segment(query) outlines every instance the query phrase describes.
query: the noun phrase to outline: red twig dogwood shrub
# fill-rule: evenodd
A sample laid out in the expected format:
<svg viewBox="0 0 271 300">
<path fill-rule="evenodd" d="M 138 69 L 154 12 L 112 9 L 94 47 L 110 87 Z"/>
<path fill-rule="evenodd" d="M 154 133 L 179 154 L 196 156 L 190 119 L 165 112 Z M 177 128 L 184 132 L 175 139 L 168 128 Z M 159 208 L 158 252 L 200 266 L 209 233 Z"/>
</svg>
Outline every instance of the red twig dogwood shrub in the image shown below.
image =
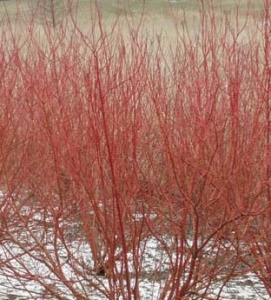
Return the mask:
<svg viewBox="0 0 271 300">
<path fill-rule="evenodd" d="M 196 36 L 190 29 L 185 18 L 180 26 L 176 21 L 176 39 L 165 44 L 164 35 L 145 34 L 143 24 L 133 28 L 131 19 L 118 17 L 110 26 L 105 26 L 100 11 L 93 13 L 87 34 L 78 24 L 75 16 L 71 15 L 70 20 L 52 28 L 46 23 L 42 30 L 42 38 L 37 34 L 34 21 L 27 26 L 28 35 L 17 39 L 10 22 L 2 34 L 0 51 L 1 77 L 0 137 L 1 172 L 1 266 L 0 275 L 18 290 L 22 290 L 33 299 L 49 298 L 62 299 L 90 299 L 95 296 L 110 299 L 143 299 L 147 292 L 149 299 L 221 299 L 225 286 L 236 277 L 253 270 L 269 289 L 266 273 L 267 257 L 269 198 L 269 82 L 268 47 L 258 39 L 268 40 L 267 29 L 252 28 L 249 14 L 240 21 L 240 11 L 236 11 L 235 19 L 225 15 L 219 21 L 214 9 L 205 8 L 202 2 L 199 20 L 200 28 Z M 127 27 L 125 33 L 117 28 L 124 22 Z"/>
<path fill-rule="evenodd" d="M 264 137 L 265 125 L 262 120 L 264 107 L 254 95 L 260 73 L 255 74 L 253 68 L 262 68 L 254 62 L 256 49 L 251 43 L 249 53 L 236 40 L 243 31 L 242 27 L 235 37 L 230 31 L 223 32 L 223 39 L 210 40 L 211 33 L 219 37 L 218 27 L 212 22 L 210 34 L 205 26 L 199 38 L 201 44 L 194 45 L 190 38 L 186 39 L 181 36 L 185 51 L 179 52 L 169 69 L 174 71 L 172 85 L 161 61 L 161 48 L 154 60 L 156 64 L 151 82 L 150 92 L 156 121 L 155 127 L 159 128 L 159 158 L 154 149 L 150 164 L 157 167 L 158 158 L 164 172 L 163 180 L 156 183 L 156 199 L 158 203 L 159 219 L 163 225 L 163 233 L 170 232 L 175 238 L 174 242 L 183 245 L 179 250 L 172 251 L 172 245 L 160 237 L 170 256 L 174 258 L 172 266 L 177 269 L 169 281 L 171 285 L 166 287 L 172 298 L 191 297 L 191 291 L 201 297 L 211 292 L 211 282 L 219 278 L 218 274 L 214 275 L 213 262 L 218 262 L 223 256 L 225 265 L 220 261 L 219 265 L 229 271 L 225 274 L 224 283 L 232 276 L 242 272 L 238 263 L 242 251 L 241 242 L 246 231 L 248 219 L 266 208 L 264 197 L 267 184 L 265 180 L 265 163 L 262 156 L 265 152 L 265 144 Z M 215 254 L 207 264 L 205 251 L 215 249 Z M 221 240 L 229 241 L 231 247 L 225 249 L 218 246 Z M 184 241 L 189 242 L 188 251 L 184 249 Z M 188 272 L 185 283 L 180 278 Z M 165 227 L 165 220 L 169 220 L 169 227 Z M 179 266 L 177 260 L 179 252 L 180 258 Z M 212 275 L 206 280 L 206 273 Z M 162 174 L 155 169 L 154 174 Z M 234 251 L 229 251 L 232 246 Z M 228 261 L 225 257 L 230 257 Z"/>
<path fill-rule="evenodd" d="M 262 34 L 261 38 L 262 50 L 262 65 L 260 69 L 260 75 L 258 70 L 255 70 L 255 75 L 262 78 L 258 83 L 257 95 L 262 101 L 262 108 L 261 121 L 264 125 L 262 130 L 263 146 L 261 154 L 262 165 L 261 165 L 262 177 L 266 179 L 262 181 L 261 192 L 257 196 L 257 201 L 259 204 L 263 204 L 264 210 L 261 214 L 250 219 L 248 226 L 248 233 L 246 239 L 246 246 L 249 252 L 249 256 L 244 258 L 244 263 L 248 265 L 251 269 L 259 278 L 263 283 L 269 296 L 271 295 L 270 268 L 270 86 L 271 80 L 270 73 L 270 32 L 270 3 L 267 1 L 264 2 L 264 12 L 262 15 Z"/>
</svg>

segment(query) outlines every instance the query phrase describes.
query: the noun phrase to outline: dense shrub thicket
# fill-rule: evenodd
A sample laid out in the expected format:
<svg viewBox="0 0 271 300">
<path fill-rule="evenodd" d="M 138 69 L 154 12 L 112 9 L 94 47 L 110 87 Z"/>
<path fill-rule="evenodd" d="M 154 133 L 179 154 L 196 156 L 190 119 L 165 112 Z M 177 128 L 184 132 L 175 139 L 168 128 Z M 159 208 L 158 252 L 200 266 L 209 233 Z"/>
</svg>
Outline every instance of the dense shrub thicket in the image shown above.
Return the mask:
<svg viewBox="0 0 271 300">
<path fill-rule="evenodd" d="M 199 32 L 191 34 L 185 19 L 176 28 L 176 40 L 165 43 L 160 34 L 142 34 L 140 26 L 134 29 L 128 18 L 125 34 L 116 29 L 117 20 L 111 28 L 104 26 L 100 14 L 89 23 L 89 33 L 82 32 L 72 17 L 68 23 L 52 27 L 46 23 L 42 38 L 35 32 L 35 22 L 25 25 L 29 33 L 24 37 L 14 32 L 11 22 L 1 29 L 0 52 L 0 134 L 1 234 L 1 275 L 21 281 L 20 289 L 29 290 L 33 298 L 39 297 L 42 290 L 55 299 L 65 299 L 66 294 L 82 299 L 90 299 L 90 290 L 95 289 L 108 299 L 140 299 L 144 296 L 140 288 L 147 276 L 153 283 L 159 299 L 206 299 L 211 296 L 213 286 L 219 282 L 218 298 L 228 280 L 253 271 L 265 285 L 267 291 L 271 296 L 270 271 L 270 133 L 271 33 L 269 25 L 261 26 L 248 15 L 240 20 L 238 9 L 235 15 L 217 16 L 213 9 L 200 12 Z M 149 240 L 156 243 L 156 260 L 149 275 L 144 268 Z M 269 19 L 269 5 L 267 0 L 263 20 Z M 42 289 L 26 287 L 25 281 L 34 283 Z M 80 255 L 83 246 L 88 256 Z"/>
</svg>

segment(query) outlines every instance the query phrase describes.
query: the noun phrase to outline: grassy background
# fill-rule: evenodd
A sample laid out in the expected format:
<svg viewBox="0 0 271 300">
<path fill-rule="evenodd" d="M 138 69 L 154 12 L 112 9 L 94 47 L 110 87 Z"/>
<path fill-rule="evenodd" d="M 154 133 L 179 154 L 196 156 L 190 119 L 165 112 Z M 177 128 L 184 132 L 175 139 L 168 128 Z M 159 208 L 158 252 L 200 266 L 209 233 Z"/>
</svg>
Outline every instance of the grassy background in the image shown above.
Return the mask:
<svg viewBox="0 0 271 300">
<path fill-rule="evenodd" d="M 170 12 L 174 12 L 174 13 L 186 11 L 188 14 L 197 12 L 202 5 L 200 0 L 174 0 L 177 2 L 170 2 L 166 0 L 74 0 L 73 5 L 77 7 L 77 12 L 81 19 L 89 18 L 90 14 L 90 8 L 97 4 L 104 15 L 104 17 L 110 17 L 118 15 L 123 16 L 131 15 L 134 17 L 143 12 L 148 15 L 150 14 L 154 15 L 167 16 Z M 40 0 L 12 0 L 0 2 L 0 13 L 1 17 L 5 17 L 6 11 L 10 14 L 11 19 L 14 19 L 19 10 L 27 14 L 31 14 L 31 8 Z M 241 12 L 247 11 L 248 5 L 248 0 L 220 0 L 218 1 L 203 1 L 206 9 L 208 6 L 207 2 L 211 3 L 212 2 L 215 9 L 219 11 L 229 12 L 233 10 L 238 6 Z M 252 11 L 257 15 L 262 11 L 264 0 L 252 0 L 249 6 L 252 7 Z M 57 2 L 62 2 L 67 3 L 72 0 L 54 0 Z"/>
<path fill-rule="evenodd" d="M 185 23 L 192 35 L 197 35 L 200 29 L 200 11 L 202 4 L 202 0 L 182 0 L 178 2 L 169 2 L 166 0 L 76 0 L 72 2 L 72 13 L 77 25 L 81 31 L 87 34 L 93 30 L 94 19 L 97 11 L 101 13 L 105 27 L 109 28 L 118 20 L 115 32 L 120 31 L 125 35 L 129 34 L 133 31 L 138 29 L 140 23 L 140 34 L 147 36 L 154 37 L 158 34 L 168 41 L 163 44 L 175 43 L 177 34 L 176 27 L 181 27 Z M 38 0 L 11 0 L 9 1 L 0 2 L 0 25 L 2 29 L 7 28 L 8 21 L 14 29 L 14 31 L 20 35 L 28 35 L 28 24 L 34 24 L 35 30 L 42 41 L 44 34 L 44 17 L 40 11 L 33 10 Z M 248 14 L 251 20 L 256 19 L 259 25 L 262 19 L 261 15 L 265 0 L 254 0 L 249 3 L 247 0 L 203 0 L 206 11 L 213 1 L 213 7 L 217 15 L 218 21 L 226 14 L 232 22 L 232 27 L 236 26 L 236 7 L 239 7 L 238 20 L 241 24 L 245 22 Z M 68 15 L 65 11 L 59 13 L 58 20 L 66 22 L 70 22 Z M 251 22 L 246 28 L 247 32 L 255 30 L 255 22 Z M 66 3 L 66 8 L 70 0 L 54 0 L 58 3 Z"/>
</svg>

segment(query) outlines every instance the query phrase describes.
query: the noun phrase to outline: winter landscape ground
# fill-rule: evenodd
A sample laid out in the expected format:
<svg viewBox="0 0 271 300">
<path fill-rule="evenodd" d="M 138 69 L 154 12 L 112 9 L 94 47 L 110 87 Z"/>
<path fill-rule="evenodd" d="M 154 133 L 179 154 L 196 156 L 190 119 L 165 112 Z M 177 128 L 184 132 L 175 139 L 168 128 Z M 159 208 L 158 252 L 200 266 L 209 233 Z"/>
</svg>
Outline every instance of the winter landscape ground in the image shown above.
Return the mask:
<svg viewBox="0 0 271 300">
<path fill-rule="evenodd" d="M 0 299 L 122 300 L 270 299 L 271 295 L 271 171 L 271 102 L 271 5 L 268 0 L 254 1 L 236 0 L 206 1 L 122 0 L 118 1 L 56 0 L 10 0 L 0 2 L 0 275 Z"/>
</svg>

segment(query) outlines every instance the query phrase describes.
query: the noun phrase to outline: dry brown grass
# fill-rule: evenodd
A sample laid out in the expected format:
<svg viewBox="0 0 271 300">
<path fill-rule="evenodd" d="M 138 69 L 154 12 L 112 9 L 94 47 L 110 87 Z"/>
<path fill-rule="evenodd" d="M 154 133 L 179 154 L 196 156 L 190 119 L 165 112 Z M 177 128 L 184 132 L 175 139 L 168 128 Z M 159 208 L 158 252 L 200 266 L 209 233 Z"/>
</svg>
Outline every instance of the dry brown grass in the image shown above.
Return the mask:
<svg viewBox="0 0 271 300">
<path fill-rule="evenodd" d="M 160 32 L 162 31 L 170 35 L 176 24 L 180 24 L 184 19 L 185 14 L 188 27 L 196 31 L 198 23 L 200 5 L 198 0 L 185 1 L 170 4 L 165 0 L 160 0 L 156 1 L 146 0 L 144 7 L 144 30 Z M 127 29 L 127 18 L 134 23 L 134 26 L 141 22 L 143 9 L 142 0 L 136 0 L 130 1 L 131 5 L 130 9 L 123 9 L 124 3 L 129 1 L 117 0 L 113 1 L 103 0 L 99 0 L 99 6 L 106 24 L 111 25 L 118 17 L 121 30 Z M 12 0 L 8 1 L 0 2 L 0 18 L 2 27 L 6 25 L 8 11 L 8 17 L 12 24 L 22 26 L 22 23 L 27 23 L 33 16 L 33 9 L 30 8 L 38 0 L 33 0 L 31 5 L 31 0 Z M 74 2 L 74 6 L 73 13 L 77 21 L 78 26 L 84 31 L 88 31 L 95 8 L 95 1 L 79 0 Z M 223 0 L 219 1 L 213 1 L 215 10 L 218 16 L 226 14 L 232 15 L 237 5 L 241 13 L 239 14 L 240 21 L 245 18 L 248 5 L 248 0 Z M 260 17 L 263 5 L 263 0 L 251 1 L 249 15 Z M 40 15 L 36 19 L 37 24 L 42 23 Z M 205 4 L 206 10 L 209 6 Z M 67 2 L 71 0 L 62 0 Z"/>
<path fill-rule="evenodd" d="M 102 17 L 103 29 L 109 30 L 114 26 L 114 34 L 120 33 L 122 37 L 128 41 L 134 33 L 141 37 L 148 38 L 148 42 L 156 47 L 158 42 L 163 45 L 163 49 L 167 54 L 170 48 L 175 48 L 177 35 L 182 35 L 184 31 L 188 32 L 192 39 L 197 39 L 201 30 L 200 21 L 200 0 L 183 1 L 179 3 L 170 4 L 165 0 L 146 0 L 146 3 L 143 14 L 142 8 L 139 4 L 143 0 L 137 0 L 131 1 L 131 9 L 125 12 L 117 10 L 125 0 L 117 0 L 113 1 L 105 0 L 99 0 L 99 8 L 94 2 L 96 1 L 78 0 L 78 3 L 73 2 L 72 16 L 64 13 L 62 19 L 65 28 L 72 28 L 74 21 L 79 30 L 88 36 L 90 36 L 96 32 L 100 34 L 99 30 L 97 12 L 102 12 Z M 5 2 L 0 2 L 0 24 L 2 33 L 6 31 L 9 36 L 11 30 L 6 30 L 9 25 L 13 29 L 13 33 L 21 37 L 22 41 L 28 39 L 29 34 L 29 30 L 34 30 L 36 39 L 42 44 L 47 45 L 46 31 L 48 32 L 48 27 L 44 26 L 44 19 L 39 13 L 35 13 L 29 4 L 31 2 L 33 8 L 33 3 L 38 0 L 12 0 Z M 246 0 L 223 0 L 219 1 L 214 1 L 213 10 L 218 21 L 217 24 L 227 17 L 233 30 L 237 30 L 237 21 L 240 28 L 246 23 L 245 30 L 240 34 L 239 41 L 242 45 L 246 45 L 249 36 L 255 33 L 255 24 L 261 24 L 261 12 L 263 8 L 263 0 L 257 0 L 250 3 Z M 236 7 L 239 6 L 238 21 L 236 18 Z M 225 28 L 225 23 L 222 22 L 220 32 Z M 57 26 L 53 32 L 58 34 L 58 28 Z M 204 4 L 206 10 L 208 10 L 208 5 Z M 95 24 L 96 29 L 92 30 Z M 126 46 L 129 48 L 129 41 Z M 70 0 L 63 0 L 69 2 Z"/>
</svg>

